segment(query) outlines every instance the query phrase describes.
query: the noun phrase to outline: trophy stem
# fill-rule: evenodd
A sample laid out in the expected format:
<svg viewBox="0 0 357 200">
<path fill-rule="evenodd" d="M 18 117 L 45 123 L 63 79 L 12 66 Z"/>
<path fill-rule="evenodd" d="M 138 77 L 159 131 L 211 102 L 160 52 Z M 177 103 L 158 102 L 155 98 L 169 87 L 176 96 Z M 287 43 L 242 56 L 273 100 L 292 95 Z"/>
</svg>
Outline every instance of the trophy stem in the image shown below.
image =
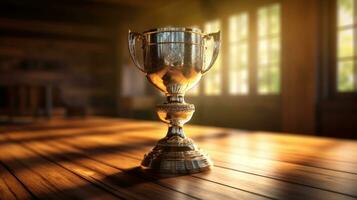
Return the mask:
<svg viewBox="0 0 357 200">
<path fill-rule="evenodd" d="M 167 97 L 167 103 L 157 105 L 157 112 L 160 119 L 169 125 L 166 136 L 160 140 L 158 142 L 151 152 L 145 155 L 141 164 L 144 169 L 146 169 L 165 174 L 189 174 L 204 171 L 210 169 L 212 163 L 208 156 L 199 149 L 195 144 L 193 140 L 185 136 L 183 129 L 183 125 L 190 120 L 194 112 L 194 105 L 185 103 L 183 95 L 173 95 Z"/>
<path fill-rule="evenodd" d="M 179 126 L 172 125 L 174 126 L 169 126 L 166 137 L 171 137 L 176 135 L 181 137 L 184 138 L 185 138 L 185 133 L 184 135 L 183 127 Z"/>
</svg>

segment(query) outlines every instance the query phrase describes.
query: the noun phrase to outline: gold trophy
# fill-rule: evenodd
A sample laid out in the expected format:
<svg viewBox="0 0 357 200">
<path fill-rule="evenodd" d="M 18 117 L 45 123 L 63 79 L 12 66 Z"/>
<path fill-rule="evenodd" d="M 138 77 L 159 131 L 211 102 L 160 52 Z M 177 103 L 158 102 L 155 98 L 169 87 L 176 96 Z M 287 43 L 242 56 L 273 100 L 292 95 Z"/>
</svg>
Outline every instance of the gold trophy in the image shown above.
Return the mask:
<svg viewBox="0 0 357 200">
<path fill-rule="evenodd" d="M 185 136 L 183 129 L 183 125 L 190 120 L 195 110 L 194 104 L 187 104 L 184 100 L 185 92 L 197 84 L 201 78 L 213 65 L 218 55 L 220 46 L 220 32 L 215 33 L 205 34 L 198 28 L 181 28 L 167 27 L 150 30 L 143 33 L 138 33 L 129 31 L 128 38 L 129 52 L 134 63 L 141 71 L 145 73 L 147 78 L 156 88 L 165 93 L 167 100 L 165 103 L 155 106 L 159 119 L 168 124 L 169 128 L 165 137 L 160 139 L 152 151 L 145 155 L 141 165 L 145 169 L 164 174 L 189 174 L 208 170 L 212 166 L 212 162 L 209 157 L 196 146 L 192 139 Z M 143 52 L 143 64 L 140 64 L 137 54 L 136 47 L 138 46 L 137 42 L 141 42 L 140 45 Z M 210 57 L 210 62 L 205 63 L 206 59 L 207 49 L 209 43 L 213 44 Z"/>
</svg>

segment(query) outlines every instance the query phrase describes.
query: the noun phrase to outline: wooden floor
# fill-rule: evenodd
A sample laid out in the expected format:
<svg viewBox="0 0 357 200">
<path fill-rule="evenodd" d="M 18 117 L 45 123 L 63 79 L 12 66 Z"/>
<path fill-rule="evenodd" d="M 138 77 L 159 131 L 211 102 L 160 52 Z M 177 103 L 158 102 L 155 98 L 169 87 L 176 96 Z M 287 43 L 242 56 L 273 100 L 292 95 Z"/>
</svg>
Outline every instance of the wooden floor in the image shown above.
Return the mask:
<svg viewBox="0 0 357 200">
<path fill-rule="evenodd" d="M 149 151 L 159 138 L 163 137 L 166 131 L 165 125 L 158 122 L 137 121 L 120 119 L 89 118 L 73 120 L 56 120 L 38 123 L 31 125 L 1 127 L 0 134 L 0 199 L 59 199 L 63 200 L 72 199 L 213 199 L 318 199 L 326 200 L 357 199 L 357 142 L 353 141 L 258 132 L 251 132 L 209 127 L 186 126 L 186 134 L 190 137 L 211 156 L 215 164 L 214 168 L 208 172 L 176 177 L 162 177 L 142 172 L 138 166 L 145 152 Z"/>
</svg>

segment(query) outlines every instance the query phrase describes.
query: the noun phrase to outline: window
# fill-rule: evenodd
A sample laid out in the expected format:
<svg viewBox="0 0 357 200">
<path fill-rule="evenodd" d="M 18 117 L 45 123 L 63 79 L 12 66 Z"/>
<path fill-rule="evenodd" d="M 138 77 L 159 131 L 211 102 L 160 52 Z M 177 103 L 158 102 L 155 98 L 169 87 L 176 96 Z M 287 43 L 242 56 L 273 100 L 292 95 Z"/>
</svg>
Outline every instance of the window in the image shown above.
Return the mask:
<svg viewBox="0 0 357 200">
<path fill-rule="evenodd" d="M 257 72 L 258 77 L 257 81 L 258 89 L 258 94 L 275 94 L 279 93 L 280 89 L 280 28 L 280 7 L 278 3 L 273 5 L 263 7 L 258 10 L 258 37 L 258 43 Z"/>
<path fill-rule="evenodd" d="M 204 80 L 204 93 L 207 95 L 220 95 L 222 92 L 222 69 L 221 71 L 222 65 L 222 61 L 220 53 L 214 65 L 209 72 L 205 75 Z M 216 32 L 220 30 L 220 21 L 218 20 L 212 20 L 214 21 L 207 22 L 204 26 L 204 32 L 207 33 Z M 204 53 L 206 54 L 204 62 L 206 67 L 211 61 L 213 50 L 213 41 L 212 43 L 211 41 L 207 43 L 207 51 Z"/>
<path fill-rule="evenodd" d="M 356 37 L 357 30 L 356 15 L 356 0 L 337 0 L 337 63 L 337 90 L 340 92 L 357 92 L 357 66 Z"/>
<path fill-rule="evenodd" d="M 248 31 L 248 13 L 244 13 L 231 16 L 228 21 L 229 29 L 229 57 L 228 55 L 229 63 L 228 62 L 229 71 L 228 75 L 229 81 L 229 94 L 235 95 L 238 94 L 247 94 L 248 92 Z"/>
</svg>

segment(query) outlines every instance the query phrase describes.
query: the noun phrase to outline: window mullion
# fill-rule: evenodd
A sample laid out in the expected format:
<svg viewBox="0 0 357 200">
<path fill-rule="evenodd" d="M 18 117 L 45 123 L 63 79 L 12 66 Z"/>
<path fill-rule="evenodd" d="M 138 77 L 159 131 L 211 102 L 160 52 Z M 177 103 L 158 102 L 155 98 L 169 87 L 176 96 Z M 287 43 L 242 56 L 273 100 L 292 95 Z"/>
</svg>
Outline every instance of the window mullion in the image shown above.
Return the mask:
<svg viewBox="0 0 357 200">
<path fill-rule="evenodd" d="M 249 36 L 251 36 L 247 39 L 249 40 L 248 45 L 250 47 L 248 51 L 249 51 L 248 60 L 249 65 L 248 69 L 249 79 L 248 77 L 249 86 L 248 88 L 249 92 L 252 96 L 256 96 L 257 94 L 257 76 L 258 78 L 257 71 L 257 66 L 258 62 L 257 58 L 258 42 L 257 21 L 257 13 L 255 9 L 249 11 Z"/>
<path fill-rule="evenodd" d="M 222 84 L 221 88 L 223 96 L 224 95 L 228 95 L 229 93 L 229 55 L 229 40 L 226 38 L 229 38 L 229 29 L 228 25 L 227 20 L 222 20 L 221 29 L 222 30 L 221 33 L 222 34 L 221 41 L 221 51 L 220 53 L 222 57 L 222 64 L 221 68 Z"/>
</svg>

